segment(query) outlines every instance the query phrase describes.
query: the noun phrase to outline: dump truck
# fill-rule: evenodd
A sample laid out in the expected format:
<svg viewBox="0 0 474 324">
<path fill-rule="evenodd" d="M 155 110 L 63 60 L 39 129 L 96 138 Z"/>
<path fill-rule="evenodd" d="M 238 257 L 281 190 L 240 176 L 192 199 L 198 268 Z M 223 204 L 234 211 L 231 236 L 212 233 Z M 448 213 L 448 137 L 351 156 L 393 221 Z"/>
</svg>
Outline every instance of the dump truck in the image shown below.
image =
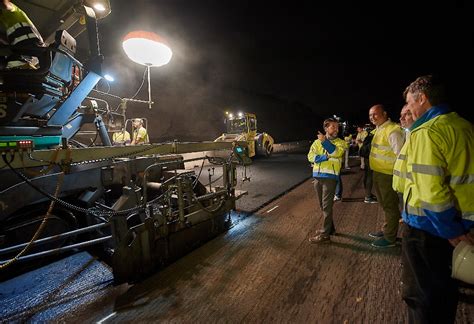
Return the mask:
<svg viewBox="0 0 474 324">
<path fill-rule="evenodd" d="M 235 115 L 227 112 L 225 121 L 226 125 L 226 133 L 224 133 L 215 140 L 215 142 L 228 142 L 239 141 L 248 143 L 248 157 L 261 156 L 270 157 L 273 152 L 274 139 L 269 134 L 264 132 L 260 133 L 257 130 L 257 119 L 255 114 L 251 113 L 239 113 Z"/>
</svg>

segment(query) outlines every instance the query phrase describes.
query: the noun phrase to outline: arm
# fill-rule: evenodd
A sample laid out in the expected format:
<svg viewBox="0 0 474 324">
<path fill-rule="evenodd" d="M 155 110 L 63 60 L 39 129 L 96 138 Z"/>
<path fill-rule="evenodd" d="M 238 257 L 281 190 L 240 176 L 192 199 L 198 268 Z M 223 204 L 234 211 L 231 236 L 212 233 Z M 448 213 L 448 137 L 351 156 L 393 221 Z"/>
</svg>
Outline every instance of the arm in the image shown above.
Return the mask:
<svg viewBox="0 0 474 324">
<path fill-rule="evenodd" d="M 315 140 L 311 146 L 309 151 L 307 155 L 307 158 L 310 163 L 314 163 L 316 155 L 317 155 L 316 147 L 317 143 L 316 145 L 317 140 Z"/>
<path fill-rule="evenodd" d="M 326 139 L 322 144 L 322 145 L 327 152 L 329 157 L 340 158 L 343 156 L 345 151 L 347 147 L 347 143 L 344 141 L 340 139 L 336 139 L 333 144 L 331 141 L 330 141 Z"/>
<path fill-rule="evenodd" d="M 405 139 L 405 137 L 401 129 L 399 131 L 397 128 L 397 130 L 390 133 L 388 140 L 393 152 L 397 155 L 400 153 L 401 149 L 403 146 Z"/>
<path fill-rule="evenodd" d="M 322 150 L 319 140 L 315 140 L 313 143 L 307 156 L 308 157 L 308 161 L 312 163 L 319 163 L 327 160 L 328 159 L 326 155 Z"/>
<path fill-rule="evenodd" d="M 136 144 L 144 142 L 147 136 L 147 132 L 145 128 L 144 127 L 140 127 L 134 134 L 134 138 L 133 139 L 132 144 Z"/>
<path fill-rule="evenodd" d="M 444 139 L 433 132 L 428 131 L 424 134 L 413 134 L 418 136 L 410 140 L 411 152 L 414 152 L 412 160 L 408 166 L 408 170 L 412 172 L 413 184 L 418 194 L 421 206 L 426 216 L 441 237 L 446 239 L 463 240 L 459 237 L 463 237 L 466 231 L 463 225 L 458 211 L 455 207 L 455 198 L 446 180 L 448 163 L 463 163 L 459 161 L 446 161 L 446 155 L 442 148 L 453 147 L 452 143 L 445 143 Z"/>
</svg>

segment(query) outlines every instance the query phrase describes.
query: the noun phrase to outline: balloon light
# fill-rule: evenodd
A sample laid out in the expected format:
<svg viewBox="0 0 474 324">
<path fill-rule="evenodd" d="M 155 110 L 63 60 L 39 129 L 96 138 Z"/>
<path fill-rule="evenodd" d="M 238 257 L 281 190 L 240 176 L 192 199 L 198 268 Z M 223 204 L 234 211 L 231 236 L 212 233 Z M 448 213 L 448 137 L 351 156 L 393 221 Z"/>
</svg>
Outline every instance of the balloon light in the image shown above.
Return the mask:
<svg viewBox="0 0 474 324">
<path fill-rule="evenodd" d="M 153 103 L 151 100 L 151 92 L 150 69 L 152 67 L 160 67 L 170 62 L 172 56 L 172 52 L 163 38 L 153 32 L 141 31 L 134 31 L 127 34 L 124 38 L 122 46 L 127 56 L 133 61 L 139 64 L 147 66 L 148 84 L 148 100 L 149 108 L 151 109 Z"/>
<path fill-rule="evenodd" d="M 127 56 L 133 61 L 141 65 L 158 67 L 167 64 L 171 59 L 172 55 L 172 51 L 167 45 L 165 40 L 155 33 L 144 31 L 134 31 L 127 34 L 124 38 L 122 45 Z"/>
</svg>

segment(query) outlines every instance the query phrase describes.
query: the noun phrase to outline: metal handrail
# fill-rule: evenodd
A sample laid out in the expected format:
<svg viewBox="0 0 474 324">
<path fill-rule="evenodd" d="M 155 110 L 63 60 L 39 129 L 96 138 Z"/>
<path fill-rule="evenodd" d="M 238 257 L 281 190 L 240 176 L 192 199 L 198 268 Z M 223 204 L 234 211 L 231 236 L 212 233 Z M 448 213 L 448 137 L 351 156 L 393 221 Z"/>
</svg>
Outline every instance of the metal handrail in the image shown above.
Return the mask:
<svg viewBox="0 0 474 324">
<path fill-rule="evenodd" d="M 94 225 L 75 230 L 44 238 L 33 241 L 30 246 L 33 246 L 43 244 L 55 241 L 72 236 L 80 234 L 105 227 L 110 226 L 110 223 L 102 223 Z M 0 250 L 0 255 L 17 251 L 22 249 L 29 243 L 23 243 L 17 245 L 8 247 Z"/>
</svg>

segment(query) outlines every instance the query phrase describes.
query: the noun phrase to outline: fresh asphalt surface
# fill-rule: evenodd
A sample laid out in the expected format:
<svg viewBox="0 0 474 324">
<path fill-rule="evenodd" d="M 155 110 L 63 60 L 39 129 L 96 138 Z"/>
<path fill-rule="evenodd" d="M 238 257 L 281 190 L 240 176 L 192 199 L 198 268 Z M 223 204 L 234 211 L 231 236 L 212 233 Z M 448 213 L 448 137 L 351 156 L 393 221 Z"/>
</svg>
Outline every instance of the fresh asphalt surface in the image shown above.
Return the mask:
<svg viewBox="0 0 474 324">
<path fill-rule="evenodd" d="M 50 264 L 41 268 L 0 283 L 0 322 L 21 321 L 53 321 L 60 318 L 84 305 L 93 305 L 100 308 L 101 302 L 118 294 L 124 289 L 123 285 L 116 287 L 112 285 L 113 277 L 109 267 L 96 260 L 86 252 L 81 252 Z M 256 158 L 251 165 L 245 168 L 239 166 L 237 173 L 237 190 L 248 191 L 236 202 L 237 212 L 232 217 L 237 225 L 248 215 L 287 192 L 311 176 L 310 166 L 306 159 L 306 154 L 294 154 L 281 153 L 273 155 L 269 158 Z M 211 186 L 219 185 L 222 181 L 220 167 L 216 167 L 211 178 Z M 202 171 L 200 179 L 203 184 L 209 187 L 209 174 L 212 167 L 205 166 Z M 244 182 L 245 173 L 248 178 Z"/>
<path fill-rule="evenodd" d="M 273 200 L 284 194 L 310 177 L 312 173 L 310 164 L 307 160 L 306 154 L 283 153 L 273 154 L 270 158 L 260 157 L 254 159 L 252 164 L 246 167 L 240 166 L 237 167 L 237 182 L 236 190 L 247 191 L 236 203 L 236 210 L 247 213 L 253 213 Z M 204 166 L 200 178 L 201 183 L 209 187 L 209 174 L 213 174 L 210 179 L 211 181 L 211 187 L 222 184 L 221 177 L 222 173 L 220 167 L 215 167 L 213 171 L 211 166 Z M 199 175 L 199 167 L 195 167 L 195 172 Z"/>
</svg>

